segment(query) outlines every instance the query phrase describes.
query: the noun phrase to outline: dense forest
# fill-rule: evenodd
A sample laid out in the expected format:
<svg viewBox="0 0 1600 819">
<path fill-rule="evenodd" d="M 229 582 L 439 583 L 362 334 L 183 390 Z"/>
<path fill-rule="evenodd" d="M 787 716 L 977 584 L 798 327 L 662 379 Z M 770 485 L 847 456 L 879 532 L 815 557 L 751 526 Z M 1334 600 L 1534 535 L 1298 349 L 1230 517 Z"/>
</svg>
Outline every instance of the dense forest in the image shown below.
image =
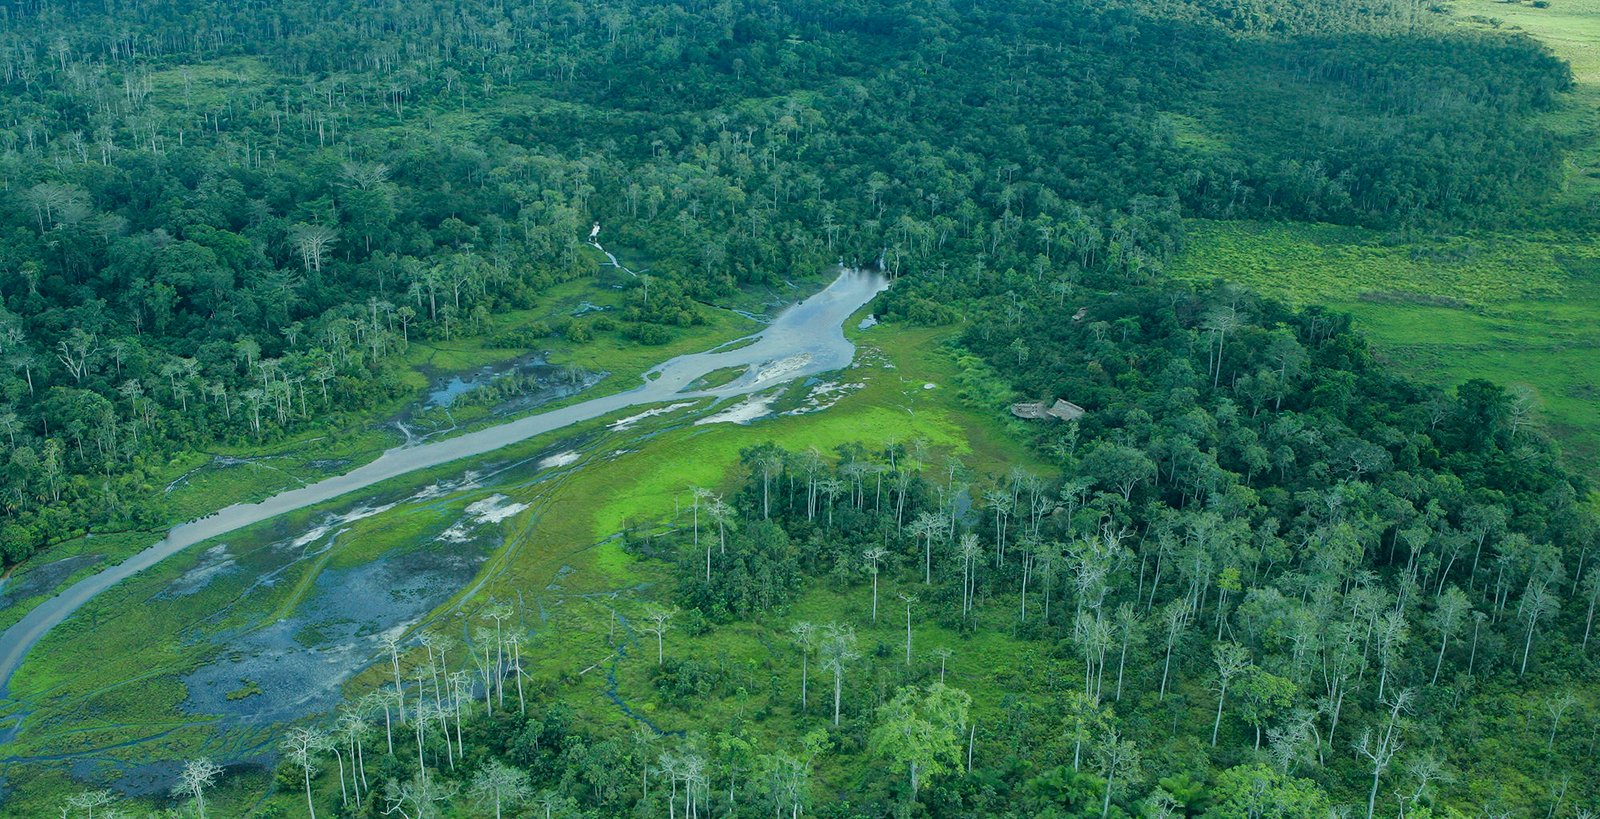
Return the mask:
<svg viewBox="0 0 1600 819">
<path fill-rule="evenodd" d="M 1400 378 L 1339 312 L 1279 304 L 1219 280 L 1199 289 L 1161 276 L 1184 247 L 1184 218 L 1321 221 L 1404 233 L 1492 224 L 1549 194 L 1569 147 L 1539 123 L 1573 84 L 1569 68 L 1528 37 L 1451 26 L 1444 10 L 1411 0 L 888 0 L 703 1 L 31 0 L 0 9 L 0 383 L 0 554 L 8 568 L 84 532 L 171 525 L 157 478 L 179 453 L 261 444 L 378 418 L 414 397 L 401 375 L 413 343 L 490 335 L 496 318 L 600 270 L 589 232 L 649 259 L 624 311 L 520 328 L 490 344 L 536 351 L 546 338 L 660 346 L 737 294 L 845 265 L 878 267 L 895 282 L 873 307 L 884 328 L 947 326 L 962 402 L 999 415 L 1017 397 L 1072 400 L 1084 416 L 1005 426 L 1046 469 L 982 471 L 918 439 L 792 452 L 752 439 L 728 485 L 694 489 L 670 520 L 631 523 L 618 541 L 673 582 L 627 591 L 607 627 L 614 655 L 649 662 L 668 714 L 634 713 L 609 682 L 629 729 L 590 720 L 566 695 L 586 668 L 531 675 L 517 607 L 474 600 L 470 624 L 396 635 L 340 713 L 283 730 L 271 788 L 297 797 L 251 815 L 407 816 L 1156 817 L 1592 816 L 1600 796 L 1594 619 L 1600 604 L 1599 519 L 1592 490 L 1539 427 L 1527 398 L 1481 380 L 1445 392 Z M 195 758 L 171 784 L 172 810 L 203 816 L 224 767 Z M 711 655 L 675 651 L 677 635 L 750 637 L 761 652 Z M 842 590 L 859 604 L 810 620 L 793 608 L 816 588 Z M 64 815 L 115 815 L 109 790 L 64 798 Z M 984 675 L 946 673 L 964 651 L 992 660 Z M 904 626 L 904 642 L 865 638 L 881 621 Z M 916 642 L 925 627 L 958 636 L 935 646 Z"/>
<path fill-rule="evenodd" d="M 418 3 L 396 6 L 360 2 L 240 4 L 185 2 L 39 2 L 8 6 L 0 49 L 5 216 L 0 251 L 0 420 L 5 462 L 0 548 L 9 563 L 89 527 L 158 526 L 167 519 L 150 477 L 175 451 L 260 440 L 346 417 L 401 395 L 391 364 L 412 340 L 480 333 L 495 312 L 530 304 L 544 287 L 595 269 L 582 240 L 591 221 L 655 259 L 646 298 L 609 332 L 655 344 L 698 317 L 699 301 L 842 261 L 879 262 L 895 275 L 1011 268 L 1070 282 L 1084 272 L 1147 282 L 1182 245 L 1181 215 L 1301 218 L 1386 226 L 1489 220 L 1546 186 L 1559 166 L 1559 144 L 1526 121 L 1570 82 L 1566 68 L 1529 39 L 1444 31 L 1411 3 L 795 3 Z M 577 320 L 538 330 L 585 339 L 594 328 Z M 949 305 L 918 305 L 920 321 L 952 320 Z"/>
</svg>

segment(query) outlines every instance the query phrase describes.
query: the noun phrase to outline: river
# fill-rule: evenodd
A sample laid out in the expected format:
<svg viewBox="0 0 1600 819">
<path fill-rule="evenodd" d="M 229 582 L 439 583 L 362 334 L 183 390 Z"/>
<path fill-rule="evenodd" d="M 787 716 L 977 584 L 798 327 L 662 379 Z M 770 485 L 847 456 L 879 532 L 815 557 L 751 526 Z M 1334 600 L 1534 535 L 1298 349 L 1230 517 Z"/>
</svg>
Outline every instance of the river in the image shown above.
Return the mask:
<svg viewBox="0 0 1600 819">
<path fill-rule="evenodd" d="M 119 563 L 81 580 L 33 609 L 0 636 L 0 698 L 6 694 L 11 678 L 32 647 L 52 629 L 93 598 L 122 581 L 195 544 L 289 512 L 331 500 L 391 478 L 465 458 L 486 454 L 511 444 L 637 405 L 682 399 L 719 398 L 748 394 L 799 378 L 845 368 L 854 358 L 855 346 L 843 336 L 843 322 L 888 286 L 885 278 L 875 273 L 847 270 L 821 292 L 787 308 L 759 333 L 710 351 L 675 357 L 650 370 L 639 387 L 507 422 L 448 439 L 390 449 L 375 460 L 339 476 L 278 494 L 259 502 L 234 504 L 206 517 L 172 528 L 164 539 Z M 697 379 L 719 370 L 746 366 L 743 376 L 714 389 L 688 390 Z"/>
</svg>

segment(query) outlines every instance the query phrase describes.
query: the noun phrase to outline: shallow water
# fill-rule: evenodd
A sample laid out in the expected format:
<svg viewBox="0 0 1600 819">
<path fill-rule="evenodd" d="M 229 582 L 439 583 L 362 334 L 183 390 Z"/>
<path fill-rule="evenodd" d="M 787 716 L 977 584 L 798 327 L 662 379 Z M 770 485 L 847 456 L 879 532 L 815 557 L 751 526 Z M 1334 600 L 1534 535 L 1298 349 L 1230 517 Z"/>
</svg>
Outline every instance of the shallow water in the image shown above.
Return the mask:
<svg viewBox="0 0 1600 819">
<path fill-rule="evenodd" d="M 865 271 L 845 271 L 825 290 L 783 311 L 745 345 L 676 357 L 650 370 L 638 387 L 446 439 L 389 450 L 375 460 L 346 473 L 276 495 L 261 502 L 235 504 L 206 517 L 173 528 L 164 539 L 124 561 L 81 580 L 35 608 L 0 636 L 0 696 L 29 650 L 55 626 L 105 590 L 195 544 L 292 511 L 323 502 L 411 472 L 494 451 L 515 443 L 632 406 L 680 399 L 747 395 L 785 382 L 847 367 L 856 349 L 843 335 L 843 322 L 888 286 L 885 277 Z M 744 375 L 715 389 L 690 391 L 690 385 L 705 375 L 728 367 L 746 367 Z"/>
</svg>

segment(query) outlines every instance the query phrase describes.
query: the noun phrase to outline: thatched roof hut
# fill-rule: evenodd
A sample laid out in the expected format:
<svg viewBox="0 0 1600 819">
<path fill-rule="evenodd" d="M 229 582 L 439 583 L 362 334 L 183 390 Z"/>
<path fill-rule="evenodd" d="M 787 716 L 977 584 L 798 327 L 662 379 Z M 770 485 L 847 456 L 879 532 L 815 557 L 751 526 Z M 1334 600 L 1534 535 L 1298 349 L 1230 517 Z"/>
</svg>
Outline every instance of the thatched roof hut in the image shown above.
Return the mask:
<svg viewBox="0 0 1600 819">
<path fill-rule="evenodd" d="M 1065 421 L 1075 420 L 1086 414 L 1086 410 L 1079 406 L 1063 399 L 1058 399 L 1052 404 L 1048 406 L 1043 402 L 1021 402 L 1011 405 L 1010 411 L 1015 417 L 1026 420 L 1042 420 L 1048 418 L 1054 418 Z"/>
<path fill-rule="evenodd" d="M 1046 413 L 1051 416 L 1066 421 L 1076 420 L 1086 414 L 1086 410 L 1075 404 L 1059 398 Z"/>
</svg>

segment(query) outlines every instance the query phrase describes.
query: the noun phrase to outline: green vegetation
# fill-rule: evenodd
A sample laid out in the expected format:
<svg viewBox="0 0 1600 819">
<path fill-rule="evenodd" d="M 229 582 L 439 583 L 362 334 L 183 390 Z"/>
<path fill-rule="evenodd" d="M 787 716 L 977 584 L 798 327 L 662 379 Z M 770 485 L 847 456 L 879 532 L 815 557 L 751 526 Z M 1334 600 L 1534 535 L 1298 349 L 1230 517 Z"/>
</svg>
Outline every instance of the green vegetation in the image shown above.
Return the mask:
<svg viewBox="0 0 1600 819">
<path fill-rule="evenodd" d="M 1600 448 L 1600 343 L 1593 329 L 1600 324 L 1600 246 L 1589 239 L 1533 232 L 1470 234 L 1434 239 L 1396 237 L 1362 229 L 1320 225 L 1199 222 L 1191 225 L 1189 251 L 1171 270 L 1176 278 L 1199 282 L 1221 277 L 1296 304 L 1324 304 L 1352 314 L 1382 355 L 1403 371 L 1425 382 L 1451 386 L 1478 377 L 1529 391 L 1544 421 L 1569 449 L 1569 463 L 1591 472 Z"/>
<path fill-rule="evenodd" d="M 1446 31 L 1419 19 L 1411 3 L 1326 0 L 1263 13 L 1225 2 L 1059 4 L 1016 0 L 999 9 L 900 3 L 872 12 L 831 0 L 784 12 L 734 5 L 713 16 L 674 6 L 624 4 L 593 20 L 576 4 L 527 13 L 480 1 L 387 12 L 381 25 L 357 2 L 281 10 L 199 0 L 157 15 L 90 3 L 20 9 L 2 79 L 11 118 L 0 320 L 7 477 L 0 547 L 8 564 L 92 527 L 157 528 L 171 516 L 150 488 L 163 465 L 184 452 L 291 437 L 394 402 L 419 386 L 400 362 L 481 363 L 483 356 L 412 347 L 480 335 L 492 349 L 525 349 L 552 335 L 583 349 L 572 363 L 610 368 L 613 350 L 587 344 L 601 336 L 648 351 L 709 320 L 700 303 L 849 260 L 881 260 L 895 274 L 956 263 L 963 273 L 978 252 L 992 265 L 1142 278 L 1158 272 L 1181 245 L 1179 214 L 1298 217 L 1383 225 L 1491 219 L 1559 174 L 1557 142 L 1535 122 L 1570 82 L 1567 69 L 1527 39 Z M 625 296 L 599 315 L 551 315 L 540 294 L 597 274 L 581 236 L 593 221 L 622 245 L 650 248 L 648 271 L 626 277 Z M 516 311 L 547 313 L 507 327 Z"/>
<path fill-rule="evenodd" d="M 573 425 L 467 461 L 422 470 L 201 543 L 111 587 L 46 634 L 7 684 L 1 814 L 89 816 L 123 808 L 218 816 L 727 816 L 906 817 L 1583 816 L 1595 809 L 1600 508 L 1585 474 L 1600 451 L 1600 250 L 1591 233 L 1600 195 L 1600 2 L 1080 0 L 532 3 L 170 0 L 142 5 L 66 0 L 17 5 L 0 33 L 0 380 L 0 626 L 185 519 L 347 471 L 401 440 L 452 435 L 631 386 L 656 363 L 754 333 L 752 314 L 804 297 L 841 265 L 874 265 L 893 278 L 849 368 L 724 402 L 671 401 Z M 1088 410 L 1074 422 L 1017 420 L 1009 403 L 1061 398 Z M 454 375 L 475 385 L 442 402 L 421 397 Z M 724 386 L 746 370 L 728 367 L 695 384 Z"/>
</svg>

